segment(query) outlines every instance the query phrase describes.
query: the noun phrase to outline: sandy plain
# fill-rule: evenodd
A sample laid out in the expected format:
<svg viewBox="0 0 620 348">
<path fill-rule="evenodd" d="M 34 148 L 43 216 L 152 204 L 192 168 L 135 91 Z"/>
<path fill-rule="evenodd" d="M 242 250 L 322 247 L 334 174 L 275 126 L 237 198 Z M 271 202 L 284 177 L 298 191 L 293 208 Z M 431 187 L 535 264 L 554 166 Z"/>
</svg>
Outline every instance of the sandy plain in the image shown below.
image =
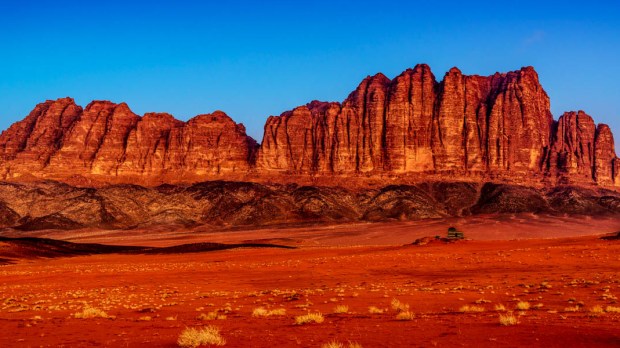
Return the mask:
<svg viewBox="0 0 620 348">
<path fill-rule="evenodd" d="M 168 228 L 116 231 L 32 231 L 31 236 L 102 244 L 164 246 L 201 242 L 236 243 L 261 242 L 292 246 L 296 249 L 266 248 L 246 248 L 198 253 L 89 255 L 40 258 L 8 242 L 0 242 L 0 258 L 11 259 L 0 268 L 0 347 L 68 347 L 97 346 L 120 347 L 174 347 L 184 328 L 216 326 L 229 347 L 321 347 L 329 342 L 356 343 L 364 347 L 419 347 L 490 346 L 503 347 L 620 346 L 620 240 L 601 240 L 601 235 L 620 230 L 620 219 L 523 215 L 505 215 L 462 219 L 325 226 L 276 227 L 246 230 L 221 230 Z M 446 227 L 454 225 L 466 233 L 468 240 L 451 243 L 434 240 L 434 235 L 444 235 Z M 296 324 L 296 317 L 311 313 L 322 313 L 322 323 Z M 103 311 L 107 317 L 79 318 L 86 307 Z M 513 317 L 517 323 L 507 326 L 500 324 L 500 316 Z M 414 240 L 427 236 L 432 237 L 426 245 L 411 245 Z M 24 236 L 23 232 L 3 231 L 2 236 Z"/>
</svg>

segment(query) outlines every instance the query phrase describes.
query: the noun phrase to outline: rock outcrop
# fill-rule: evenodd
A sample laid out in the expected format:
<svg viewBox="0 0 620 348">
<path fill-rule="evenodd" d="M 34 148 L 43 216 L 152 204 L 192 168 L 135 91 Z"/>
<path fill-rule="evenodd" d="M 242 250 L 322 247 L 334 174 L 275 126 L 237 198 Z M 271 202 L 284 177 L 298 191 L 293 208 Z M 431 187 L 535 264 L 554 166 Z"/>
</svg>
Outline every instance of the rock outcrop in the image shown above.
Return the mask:
<svg viewBox="0 0 620 348">
<path fill-rule="evenodd" d="M 92 102 L 83 111 L 70 97 L 40 104 L 23 120 L 16 123 L 0 135 L 0 179 L 24 181 L 49 178 L 69 182 L 94 180 L 105 183 L 138 183 L 151 186 L 163 183 L 192 182 L 223 179 L 261 181 L 284 180 L 288 182 L 301 178 L 353 178 L 352 185 L 369 178 L 389 178 L 396 185 L 428 180 L 499 181 L 533 186 L 562 184 L 620 186 L 620 162 L 615 153 L 613 135 L 606 125 L 598 125 L 582 111 L 565 113 L 555 122 L 550 112 L 549 99 L 539 82 L 537 73 L 530 67 L 507 73 L 488 76 L 465 76 L 456 67 L 449 70 L 441 81 L 437 81 L 427 65 L 418 65 L 391 80 L 382 74 L 367 77 L 342 103 L 315 101 L 267 119 L 261 146 L 246 134 L 245 128 L 219 111 L 183 122 L 166 113 L 148 113 L 142 117 L 133 113 L 127 105 L 101 101 Z"/>
<path fill-rule="evenodd" d="M 251 168 L 257 147 L 256 142 L 246 134 L 244 126 L 236 123 L 223 112 L 217 111 L 212 114 L 200 115 L 186 122 L 179 121 L 167 114 L 148 113 L 143 117 L 134 114 L 125 103 L 117 104 L 105 101 L 94 101 L 83 110 L 69 97 L 39 104 L 24 120 L 14 124 L 0 136 L 0 160 L 3 176 L 7 179 L 19 179 L 23 177 L 51 178 L 63 180 L 78 175 L 91 176 L 114 182 L 119 178 L 129 181 L 136 177 L 150 183 L 149 178 L 167 178 L 171 181 L 186 177 L 195 179 L 210 175 L 215 176 L 230 173 L 247 173 Z"/>
<path fill-rule="evenodd" d="M 390 80 L 381 74 L 366 78 L 342 104 L 314 102 L 268 119 L 256 166 L 260 172 L 281 172 L 320 175 L 346 175 L 354 173 L 419 175 L 434 174 L 448 178 L 479 178 L 502 179 L 522 183 L 561 182 L 612 186 L 620 181 L 612 134 L 606 125 L 595 126 L 591 118 L 582 112 L 565 114 L 556 123 L 551 116 L 549 99 L 539 82 L 537 73 L 529 66 L 518 71 L 484 77 L 463 75 L 457 68 L 452 68 L 438 83 L 427 65 L 419 65 Z"/>
<path fill-rule="evenodd" d="M 581 214 L 593 216 L 618 216 L 620 212 L 620 193 L 599 188 L 591 189 L 567 186 L 561 186 L 548 190 L 507 184 L 450 182 L 428 182 L 415 185 L 389 185 L 379 188 L 351 189 L 332 187 L 213 181 L 189 185 L 164 185 L 156 187 L 143 187 L 135 185 L 112 185 L 100 188 L 81 188 L 50 181 L 30 183 L 0 183 L 0 228 L 8 227 L 21 230 L 100 228 L 110 229 L 164 226 L 184 228 L 203 225 L 219 228 L 238 226 L 254 226 L 369 221 L 394 221 L 467 216 L 473 214 L 507 214 L 526 213 L 549 214 Z"/>
</svg>

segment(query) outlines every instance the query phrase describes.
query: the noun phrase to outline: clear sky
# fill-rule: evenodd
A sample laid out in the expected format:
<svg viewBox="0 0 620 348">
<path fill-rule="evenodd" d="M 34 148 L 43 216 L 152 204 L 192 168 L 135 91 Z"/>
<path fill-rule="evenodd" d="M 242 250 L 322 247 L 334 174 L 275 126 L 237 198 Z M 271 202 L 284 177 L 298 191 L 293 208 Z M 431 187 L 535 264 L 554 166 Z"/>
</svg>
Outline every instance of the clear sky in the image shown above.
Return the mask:
<svg viewBox="0 0 620 348">
<path fill-rule="evenodd" d="M 551 98 L 552 111 L 556 119 L 563 111 L 583 109 L 600 122 L 609 123 L 620 140 L 620 6 L 618 1 L 557 2 L 537 1 L 486 1 L 474 3 L 469 1 L 267 1 L 56 1 L 0 1 L 0 130 L 26 116 L 38 102 L 71 95 L 82 107 L 95 98 L 127 103 L 137 115 L 152 111 L 168 112 L 183 120 L 219 109 L 246 125 L 248 133 L 260 141 L 265 118 L 314 100 L 342 101 L 365 76 L 381 72 L 391 78 L 418 63 L 428 63 L 439 81 L 451 66 L 458 66 L 464 73 L 487 75 L 531 65 L 538 71 L 542 84 Z"/>
</svg>

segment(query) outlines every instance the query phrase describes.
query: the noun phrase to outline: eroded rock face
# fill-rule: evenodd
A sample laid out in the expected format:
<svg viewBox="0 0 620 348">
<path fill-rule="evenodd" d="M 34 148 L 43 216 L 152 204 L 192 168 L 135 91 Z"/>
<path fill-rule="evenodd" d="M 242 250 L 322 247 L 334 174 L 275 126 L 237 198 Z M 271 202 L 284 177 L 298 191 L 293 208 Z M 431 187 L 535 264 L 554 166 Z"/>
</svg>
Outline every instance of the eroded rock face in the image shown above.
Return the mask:
<svg viewBox="0 0 620 348">
<path fill-rule="evenodd" d="M 439 83 L 428 66 L 420 64 L 391 80 L 382 74 L 367 77 L 342 103 L 315 101 L 267 119 L 261 147 L 246 134 L 243 125 L 237 124 L 222 112 L 197 116 L 185 123 L 166 113 L 148 113 L 141 117 L 133 113 L 127 105 L 101 101 L 92 102 L 83 111 L 70 97 L 40 104 L 24 120 L 15 124 L 0 135 L 0 178 L 17 181 L 48 178 L 72 182 L 81 181 L 87 186 L 91 180 L 106 183 L 138 183 L 148 185 L 226 179 L 291 182 L 290 174 L 307 178 L 356 177 L 350 185 L 357 185 L 366 178 L 406 178 L 389 182 L 396 185 L 427 180 L 430 174 L 434 180 L 456 180 L 478 182 L 486 180 L 501 180 L 522 185 L 565 184 L 620 186 L 620 160 L 616 156 L 612 133 L 607 125 L 598 125 L 583 111 L 565 113 L 554 123 L 549 107 L 549 99 L 539 82 L 537 73 L 530 67 L 507 73 L 488 76 L 464 75 L 458 68 L 451 68 Z"/>
<path fill-rule="evenodd" d="M 596 126 L 592 118 L 582 111 L 577 112 L 568 112 L 563 114 L 557 122 L 555 134 L 553 140 L 553 147 L 549 159 L 550 171 L 555 172 L 554 174 L 568 176 L 577 181 L 591 182 L 594 175 L 594 166 L 595 160 L 594 155 Z"/>
<path fill-rule="evenodd" d="M 18 179 L 23 176 L 64 179 L 77 175 L 91 175 L 105 179 L 127 178 L 127 182 L 134 178 L 164 177 L 176 178 L 187 176 L 198 179 L 212 177 L 233 172 L 245 173 L 250 170 L 257 147 L 256 142 L 246 135 L 243 125 L 237 124 L 224 113 L 217 111 L 212 114 L 200 115 L 186 122 L 177 121 L 171 115 L 151 113 L 141 117 L 133 113 L 125 103 L 117 104 L 106 101 L 94 101 L 83 110 L 68 97 L 54 101 L 48 101 L 37 106 L 26 119 L 13 125 L 0 136 L 0 161 L 4 176 L 8 179 Z"/>
<path fill-rule="evenodd" d="M 419 65 L 390 80 L 380 74 L 366 78 L 342 104 L 314 102 L 268 119 L 257 163 L 258 170 L 263 173 L 282 172 L 323 175 L 328 174 L 438 174 L 450 178 L 501 178 L 527 184 L 546 181 L 604 185 L 609 186 L 620 182 L 617 168 L 620 164 L 613 149 L 613 138 L 608 127 L 602 125 L 597 128 L 590 116 L 581 111 L 564 114 L 556 124 L 550 112 L 549 99 L 539 82 L 537 73 L 530 66 L 517 71 L 485 77 L 464 75 L 455 67 L 438 83 L 427 65 Z"/>
<path fill-rule="evenodd" d="M 366 78 L 338 109 L 338 104 L 312 103 L 268 120 L 262 146 L 259 155 L 258 168 L 264 170 L 287 170 L 295 172 L 390 172 L 397 173 L 420 172 L 448 172 L 465 173 L 478 172 L 539 173 L 544 170 L 544 161 L 549 151 L 553 121 L 549 108 L 549 99 L 539 83 L 537 73 L 530 67 L 519 71 L 485 77 L 464 75 L 456 68 L 449 70 L 441 84 L 437 82 L 427 65 L 419 65 L 390 80 L 381 74 Z M 277 163 L 273 159 L 283 157 L 287 159 Z"/>
</svg>

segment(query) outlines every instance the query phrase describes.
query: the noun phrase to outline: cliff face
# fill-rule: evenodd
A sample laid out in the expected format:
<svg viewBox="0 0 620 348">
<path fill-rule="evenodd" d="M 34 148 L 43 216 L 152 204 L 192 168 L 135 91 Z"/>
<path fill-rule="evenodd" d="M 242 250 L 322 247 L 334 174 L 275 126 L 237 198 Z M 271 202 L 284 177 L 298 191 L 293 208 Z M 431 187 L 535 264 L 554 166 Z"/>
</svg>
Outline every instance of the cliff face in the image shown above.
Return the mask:
<svg viewBox="0 0 620 348">
<path fill-rule="evenodd" d="M 466 179 L 475 181 L 501 179 L 521 183 L 570 183 L 620 186 L 620 162 L 615 153 L 613 135 L 606 125 L 598 125 L 582 111 L 566 113 L 556 122 L 551 115 L 548 96 L 540 85 L 537 73 L 530 67 L 512 72 L 484 77 L 463 75 L 457 68 L 451 69 L 439 83 L 427 65 L 418 65 L 391 80 L 382 74 L 368 77 L 341 103 L 314 102 L 268 118 L 261 147 L 245 133 L 243 125 L 237 124 L 222 112 L 198 116 L 184 123 L 165 113 L 149 113 L 141 117 L 133 113 L 126 104 L 97 101 L 90 104 L 83 110 L 69 98 L 39 104 L 24 120 L 16 123 L 0 135 L 0 176 L 7 180 L 24 180 L 29 177 L 65 180 L 75 176 L 95 177 L 102 181 L 151 183 L 211 180 L 234 174 L 259 180 L 290 174 L 306 176 L 377 177 L 381 175 L 424 179 L 428 174 L 440 180 Z"/>
<path fill-rule="evenodd" d="M 500 177 L 522 182 L 549 180 L 610 185 L 619 183 L 618 162 L 613 146 L 613 136 L 606 125 L 595 126 L 591 118 L 583 113 L 566 113 L 555 123 L 551 115 L 549 99 L 539 82 L 537 73 L 529 66 L 518 71 L 484 77 L 464 75 L 455 67 L 438 83 L 427 65 L 419 65 L 390 80 L 381 74 L 366 78 L 342 104 L 314 102 L 268 119 L 256 166 L 262 172 L 288 172 L 306 174 L 347 174 L 351 173 L 432 174 L 467 177 Z"/>
<path fill-rule="evenodd" d="M 13 179 L 25 176 L 46 177 L 61 179 L 77 175 L 93 175 L 111 179 L 119 177 L 180 176 L 197 177 L 208 174 L 215 175 L 232 172 L 247 172 L 250 168 L 257 146 L 254 140 L 247 136 L 243 125 L 237 124 L 222 112 L 198 116 L 187 122 L 178 121 L 168 114 L 147 114 L 143 117 L 135 115 L 125 103 L 117 104 L 105 101 L 92 102 L 83 111 L 70 97 L 40 104 L 24 120 L 14 124 L 0 136 L 0 161 L 5 178 Z"/>
<path fill-rule="evenodd" d="M 537 75 L 531 67 L 519 71 L 487 77 L 465 76 L 456 68 L 449 70 L 441 84 L 437 82 L 427 65 L 418 65 L 412 70 L 408 70 L 391 81 L 381 74 L 365 79 L 341 106 L 316 102 L 268 119 L 258 161 L 258 168 L 265 170 L 282 170 L 304 172 L 396 172 L 503 172 L 522 173 L 543 171 L 543 162 L 549 151 L 553 121 L 549 108 L 549 99 L 539 83 Z"/>
</svg>

